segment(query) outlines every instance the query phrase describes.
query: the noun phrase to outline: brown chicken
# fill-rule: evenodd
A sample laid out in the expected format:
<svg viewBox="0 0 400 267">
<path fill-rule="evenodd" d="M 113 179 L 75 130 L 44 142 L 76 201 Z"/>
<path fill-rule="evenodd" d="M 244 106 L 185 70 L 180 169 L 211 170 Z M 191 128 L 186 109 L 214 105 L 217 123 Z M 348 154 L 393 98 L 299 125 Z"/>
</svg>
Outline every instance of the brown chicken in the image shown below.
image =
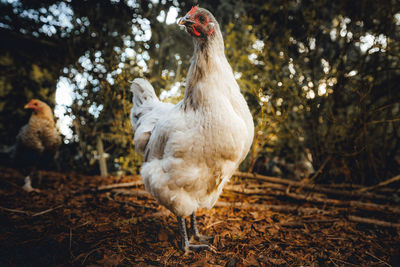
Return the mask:
<svg viewBox="0 0 400 267">
<path fill-rule="evenodd" d="M 61 144 L 61 137 L 55 126 L 55 124 L 52 110 L 46 103 L 36 99 L 32 99 L 24 108 L 34 110 L 29 120 L 28 124 L 24 125 L 18 133 L 16 142 L 11 152 L 11 158 L 15 167 L 19 168 L 26 177 L 25 177 L 23 189 L 29 192 L 34 191 L 38 192 L 39 190 L 32 187 L 31 184 L 31 174 L 38 168 L 45 167 L 53 162 L 57 154 L 58 149 Z"/>
</svg>

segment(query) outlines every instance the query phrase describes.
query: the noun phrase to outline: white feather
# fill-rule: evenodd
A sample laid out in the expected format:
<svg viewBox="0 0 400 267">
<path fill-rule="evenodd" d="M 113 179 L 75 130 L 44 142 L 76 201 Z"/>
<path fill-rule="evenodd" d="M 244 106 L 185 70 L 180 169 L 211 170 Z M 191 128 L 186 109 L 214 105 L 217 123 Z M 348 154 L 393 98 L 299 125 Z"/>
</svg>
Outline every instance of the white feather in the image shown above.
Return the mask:
<svg viewBox="0 0 400 267">
<path fill-rule="evenodd" d="M 155 96 L 154 91 L 150 84 L 143 80 L 135 81 L 132 87 L 134 106 L 131 112 L 132 123 L 135 130 L 135 144 L 138 151 L 145 154 L 145 161 L 140 172 L 147 191 L 161 204 L 165 206 L 178 216 L 188 216 L 200 208 L 211 208 L 217 200 L 224 186 L 238 166 L 247 154 L 253 140 L 254 128 L 252 117 L 233 75 L 232 70 L 224 55 L 222 36 L 218 30 L 215 39 L 220 38 L 222 44 L 216 44 L 215 49 L 208 51 L 207 67 L 210 68 L 203 76 L 194 82 L 196 68 L 203 64 L 201 56 L 194 57 L 188 76 L 188 83 L 185 94 L 185 99 L 174 106 L 160 102 Z M 195 108 L 190 106 L 190 101 L 194 101 Z"/>
</svg>

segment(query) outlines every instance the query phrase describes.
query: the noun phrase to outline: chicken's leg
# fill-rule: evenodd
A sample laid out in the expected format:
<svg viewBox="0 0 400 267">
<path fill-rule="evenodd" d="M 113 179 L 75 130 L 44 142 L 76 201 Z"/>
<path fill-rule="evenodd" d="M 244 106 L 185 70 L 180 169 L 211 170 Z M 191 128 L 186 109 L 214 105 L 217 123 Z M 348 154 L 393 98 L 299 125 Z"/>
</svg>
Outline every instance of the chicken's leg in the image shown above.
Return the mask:
<svg viewBox="0 0 400 267">
<path fill-rule="evenodd" d="M 213 238 L 212 236 L 208 236 L 202 235 L 200 234 L 197 226 L 197 222 L 195 213 L 192 213 L 191 216 L 191 229 L 193 232 L 195 240 L 199 241 L 206 244 L 210 244 L 207 242 Z"/>
<path fill-rule="evenodd" d="M 180 234 L 182 239 L 181 243 L 181 247 L 185 252 L 185 253 L 189 251 L 190 250 L 196 251 L 198 250 L 205 249 L 209 248 L 209 246 L 205 244 L 190 244 L 189 241 L 187 233 L 186 225 L 186 221 L 184 217 L 177 217 L 178 221 L 178 225 Z"/>
<path fill-rule="evenodd" d="M 40 190 L 32 187 L 31 183 L 31 179 L 29 174 L 24 180 L 24 184 L 22 188 L 27 192 L 33 192 L 31 191 L 35 192 L 40 193 Z"/>
</svg>

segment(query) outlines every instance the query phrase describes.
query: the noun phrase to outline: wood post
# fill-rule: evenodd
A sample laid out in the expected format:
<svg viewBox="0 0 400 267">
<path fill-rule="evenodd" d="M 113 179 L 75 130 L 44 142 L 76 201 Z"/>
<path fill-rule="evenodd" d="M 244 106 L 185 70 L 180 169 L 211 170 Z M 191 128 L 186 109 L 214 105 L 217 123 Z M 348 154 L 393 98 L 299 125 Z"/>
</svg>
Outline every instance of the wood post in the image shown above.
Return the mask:
<svg viewBox="0 0 400 267">
<path fill-rule="evenodd" d="M 108 175 L 106 162 L 105 158 L 103 145 L 102 138 L 102 134 L 101 134 L 97 136 L 97 148 L 99 164 L 101 177 L 107 177 Z"/>
</svg>

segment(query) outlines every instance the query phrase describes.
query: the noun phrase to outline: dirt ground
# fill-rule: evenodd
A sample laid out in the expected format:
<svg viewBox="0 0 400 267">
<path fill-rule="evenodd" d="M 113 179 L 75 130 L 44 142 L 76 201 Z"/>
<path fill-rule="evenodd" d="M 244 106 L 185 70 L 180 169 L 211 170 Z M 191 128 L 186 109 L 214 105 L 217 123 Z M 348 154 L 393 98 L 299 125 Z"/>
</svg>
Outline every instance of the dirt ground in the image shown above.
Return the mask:
<svg viewBox="0 0 400 267">
<path fill-rule="evenodd" d="M 85 176 L 77 174 L 64 174 L 49 172 L 41 172 L 42 182 L 38 187 L 42 190 L 41 194 L 24 192 L 16 183 L 21 179 L 13 169 L 0 168 L 0 266 L 171 266 L 374 266 L 400 266 L 400 255 L 399 228 L 392 228 L 359 223 L 348 220 L 348 209 L 307 202 L 295 202 L 264 194 L 253 196 L 225 192 L 214 209 L 198 211 L 199 229 L 204 234 L 214 236 L 211 249 L 203 251 L 184 254 L 178 249 L 177 221 L 174 216 L 156 203 L 150 196 L 143 193 L 143 185 L 117 190 L 98 190 L 101 185 L 139 181 L 139 176 L 101 178 L 97 176 Z M 236 177 L 231 181 L 231 185 L 249 183 Z M 399 221 L 399 217 L 389 214 L 391 220 Z M 243 207 L 236 203 L 244 203 Z"/>
</svg>

